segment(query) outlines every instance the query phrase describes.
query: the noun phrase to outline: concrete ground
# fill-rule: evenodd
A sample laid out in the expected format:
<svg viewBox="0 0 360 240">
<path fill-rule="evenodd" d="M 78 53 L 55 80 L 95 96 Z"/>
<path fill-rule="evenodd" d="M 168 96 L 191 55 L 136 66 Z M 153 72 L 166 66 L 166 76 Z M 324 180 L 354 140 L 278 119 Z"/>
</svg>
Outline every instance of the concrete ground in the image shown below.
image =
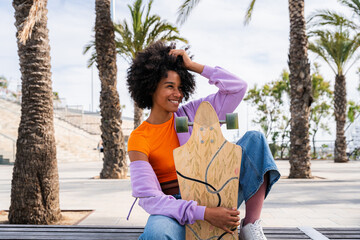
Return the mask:
<svg viewBox="0 0 360 240">
<path fill-rule="evenodd" d="M 331 161 L 312 161 L 312 174 L 318 178 L 312 179 L 287 179 L 283 177 L 289 174 L 289 161 L 277 161 L 278 167 L 283 176 L 274 187 L 265 202 L 262 215 L 262 225 L 266 227 L 296 227 L 300 226 L 323 227 L 360 227 L 360 162 L 353 161 L 348 163 L 336 164 Z M 102 167 L 102 162 L 59 163 L 60 189 L 60 205 L 62 210 L 86 210 L 91 209 L 95 211 L 79 224 L 82 225 L 109 225 L 132 226 L 145 226 L 148 215 L 141 207 L 136 204 L 128 222 L 126 218 L 129 210 L 134 200 L 131 196 L 131 187 L 130 180 L 104 180 L 91 178 L 99 175 Z M 10 205 L 10 197 L 12 166 L 0 165 L 0 210 L 8 210 Z M 241 217 L 244 217 L 244 206 L 241 206 Z"/>
</svg>

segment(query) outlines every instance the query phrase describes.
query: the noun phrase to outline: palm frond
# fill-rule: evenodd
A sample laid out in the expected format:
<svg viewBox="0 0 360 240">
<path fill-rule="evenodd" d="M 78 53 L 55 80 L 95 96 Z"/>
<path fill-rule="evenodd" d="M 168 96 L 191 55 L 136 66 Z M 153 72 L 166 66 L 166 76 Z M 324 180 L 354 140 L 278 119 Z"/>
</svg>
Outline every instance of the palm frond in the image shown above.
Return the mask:
<svg viewBox="0 0 360 240">
<path fill-rule="evenodd" d="M 171 35 L 167 36 L 165 38 L 165 36 L 160 38 L 159 40 L 170 41 L 180 41 L 185 43 L 188 44 L 188 40 L 179 36 L 175 35 Z"/>
<path fill-rule="evenodd" d="M 117 37 L 115 40 L 117 46 L 117 50 L 119 47 L 119 49 L 118 53 L 121 55 L 125 54 L 131 58 L 135 57 L 136 52 L 134 49 L 134 36 L 129 27 L 126 21 L 124 19 L 124 21 L 114 25 L 115 27 L 115 33 L 117 33 Z"/>
<path fill-rule="evenodd" d="M 132 17 L 132 21 L 133 33 L 134 33 L 138 32 L 141 25 L 141 21 L 142 15 L 144 8 L 142 9 L 141 10 L 142 0 L 136 0 L 133 5 L 133 7 L 130 7 L 130 9 Z"/>
<path fill-rule="evenodd" d="M 147 20 L 149 17 L 150 11 L 151 13 L 151 9 L 153 2 L 153 0 L 150 0 L 148 4 L 147 12 L 146 17 Z"/>
<path fill-rule="evenodd" d="M 85 45 L 83 50 L 83 54 L 86 54 L 90 49 L 95 47 L 95 41 L 93 40 L 91 41 L 87 44 Z"/>
<path fill-rule="evenodd" d="M 200 1 L 201 0 L 185 0 L 185 1 L 178 9 L 178 16 L 176 22 L 177 23 L 181 25 L 185 23 L 185 22 L 189 16 L 192 10 L 197 6 Z"/>
<path fill-rule="evenodd" d="M 92 49 L 91 57 L 90 58 L 87 63 L 87 67 L 90 68 L 96 61 L 97 55 L 95 49 L 95 40 L 90 41 L 88 44 L 87 43 L 84 47 L 83 52 L 84 56 L 86 54 Z"/>
<path fill-rule="evenodd" d="M 309 42 L 308 47 L 308 49 L 316 54 L 320 57 L 327 63 L 334 73 L 335 74 L 337 73 L 335 69 L 332 65 L 329 60 L 329 56 L 328 55 L 322 46 L 317 42 L 318 43 Z"/>
<path fill-rule="evenodd" d="M 329 10 L 318 10 L 309 16 L 307 23 L 309 29 L 313 29 L 314 27 L 323 26 L 330 26 L 328 25 L 335 27 L 342 29 L 342 28 L 347 27 L 351 29 L 357 29 L 357 24 L 350 20 L 344 15 L 340 13 L 337 13 L 333 11 Z"/>
<path fill-rule="evenodd" d="M 345 72 L 345 68 L 348 63 L 352 62 L 349 68 L 354 64 L 353 60 L 356 53 L 360 46 L 360 35 L 351 36 L 350 32 L 346 30 L 339 32 L 334 32 L 327 30 L 318 30 L 316 31 L 312 31 L 311 37 L 316 37 L 316 40 L 314 42 L 310 43 L 308 49 L 316 54 L 322 58 L 331 68 L 335 74 L 342 74 Z M 331 63 L 336 64 L 336 72 L 335 69 Z M 355 62 L 359 58 L 355 57 Z"/>
<path fill-rule="evenodd" d="M 357 63 L 360 58 L 360 54 L 357 54 L 360 46 L 360 34 L 357 34 L 352 40 L 351 38 L 349 53 L 348 61 L 352 60 L 352 63 L 350 63 L 348 68 L 347 69 L 346 71 L 344 68 L 345 75 L 352 66 L 356 63 Z M 353 56 L 356 55 L 355 57 Z"/>
<path fill-rule="evenodd" d="M 252 14 L 256 0 L 252 0 L 249 5 L 246 12 L 244 21 L 244 25 L 250 24 L 249 23 L 251 19 L 252 15 Z"/>
<path fill-rule="evenodd" d="M 356 15 L 357 13 L 357 16 L 360 16 L 360 1 L 358 0 L 338 0 L 340 3 L 348 7 L 353 10 Z"/>
<path fill-rule="evenodd" d="M 94 62 L 95 64 L 97 59 L 97 56 L 95 52 L 93 52 L 90 58 L 87 62 L 87 66 L 89 69 L 92 65 L 93 67 Z"/>
<path fill-rule="evenodd" d="M 152 15 L 148 20 L 144 22 L 143 27 L 143 33 L 147 35 L 147 34 L 150 30 L 150 29 L 156 22 L 160 22 L 161 20 L 161 18 L 160 17 L 156 15 Z"/>
<path fill-rule="evenodd" d="M 357 56 L 353 58 L 353 62 L 351 63 L 347 69 L 348 70 L 344 70 L 346 76 L 347 73 L 355 63 L 357 63 L 360 58 L 360 54 L 357 55 Z"/>
<path fill-rule="evenodd" d="M 118 54 L 129 63 L 135 58 L 136 54 L 141 51 L 151 43 L 158 40 L 171 41 L 181 41 L 187 43 L 188 41 L 184 38 L 179 36 L 179 31 L 177 27 L 163 20 L 157 15 L 152 15 L 150 11 L 152 6 L 153 0 L 149 0 L 149 1 L 146 7 L 142 5 L 142 0 L 137 0 L 131 5 L 127 5 L 131 16 L 131 21 L 130 25 L 125 19 L 119 22 L 114 24 L 115 38 L 116 49 Z M 95 42 L 93 41 L 84 47 L 84 54 L 91 50 L 92 42 L 95 47 Z M 96 56 L 89 59 L 89 63 L 95 62 Z"/>
</svg>

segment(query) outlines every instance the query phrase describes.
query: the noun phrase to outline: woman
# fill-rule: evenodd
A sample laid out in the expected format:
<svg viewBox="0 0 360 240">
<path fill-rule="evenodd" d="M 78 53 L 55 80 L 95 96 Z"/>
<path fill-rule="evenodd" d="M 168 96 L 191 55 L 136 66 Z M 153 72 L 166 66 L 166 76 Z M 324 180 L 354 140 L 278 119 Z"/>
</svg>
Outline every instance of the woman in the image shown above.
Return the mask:
<svg viewBox="0 0 360 240">
<path fill-rule="evenodd" d="M 173 150 L 182 145 L 189 139 L 191 132 L 177 134 L 174 127 L 174 118 L 180 116 L 187 116 L 189 121 L 193 121 L 197 108 L 202 101 L 209 101 L 217 112 L 219 119 L 224 119 L 226 113 L 233 112 L 243 98 L 246 91 L 247 84 L 236 76 L 219 67 L 214 68 L 202 65 L 191 60 L 185 50 L 175 49 L 174 45 L 167 46 L 164 42 L 156 42 L 137 55 L 128 71 L 127 82 L 131 96 L 136 104 L 141 108 L 147 108 L 151 109 L 149 117 L 136 129 L 132 132 L 128 142 L 128 148 L 133 196 L 140 199 L 139 203 L 150 215 L 143 233 L 139 239 L 185 239 L 185 229 L 184 224 L 191 224 L 198 220 L 205 220 L 229 233 L 234 234 L 228 226 L 241 226 L 240 237 L 244 239 L 266 239 L 259 222 L 263 201 L 274 183 L 278 180 L 280 176 L 263 135 L 257 132 L 247 132 L 237 143 L 243 150 L 240 178 L 238 208 L 243 200 L 246 204 L 246 211 L 245 218 L 240 222 L 238 210 L 219 207 L 212 208 L 200 206 L 196 202 L 182 200 L 179 191 L 173 156 Z M 194 91 L 195 83 L 193 75 L 189 71 L 195 72 L 209 79 L 209 84 L 213 84 L 220 89 L 217 93 L 188 103 L 183 106 L 179 106 L 183 99 L 187 100 Z"/>
</svg>

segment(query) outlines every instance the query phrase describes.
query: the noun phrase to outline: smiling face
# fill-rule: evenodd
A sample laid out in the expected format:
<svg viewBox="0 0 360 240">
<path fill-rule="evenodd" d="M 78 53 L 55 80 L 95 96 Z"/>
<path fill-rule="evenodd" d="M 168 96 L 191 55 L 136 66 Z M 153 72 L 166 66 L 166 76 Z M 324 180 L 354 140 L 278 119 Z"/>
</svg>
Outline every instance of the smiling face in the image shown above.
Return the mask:
<svg viewBox="0 0 360 240">
<path fill-rule="evenodd" d="M 154 111 L 160 111 L 169 113 L 172 112 L 177 112 L 179 105 L 182 101 L 183 95 L 181 88 L 181 80 L 179 75 L 174 71 L 168 70 L 166 78 L 162 78 L 158 84 L 156 90 L 152 96 L 153 104 L 151 110 Z"/>
</svg>

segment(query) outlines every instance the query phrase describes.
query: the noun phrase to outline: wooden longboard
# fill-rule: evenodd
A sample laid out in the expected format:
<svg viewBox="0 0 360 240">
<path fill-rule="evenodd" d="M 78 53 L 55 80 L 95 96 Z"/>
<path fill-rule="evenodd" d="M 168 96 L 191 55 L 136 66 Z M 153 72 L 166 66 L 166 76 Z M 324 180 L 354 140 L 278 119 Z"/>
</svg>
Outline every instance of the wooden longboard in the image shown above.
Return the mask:
<svg viewBox="0 0 360 240">
<path fill-rule="evenodd" d="M 242 151 L 240 146 L 227 142 L 222 134 L 218 118 L 216 112 L 209 102 L 202 102 L 199 107 L 196 113 L 193 125 L 193 130 L 191 136 L 186 144 L 174 150 L 174 157 L 175 165 L 178 175 L 178 180 L 182 199 L 187 200 L 196 200 L 200 206 L 215 207 L 220 206 L 230 208 L 237 207 L 238 188 L 240 172 Z M 223 230 L 215 227 L 205 221 L 198 220 L 193 224 L 186 225 L 186 239 L 239 239 L 237 234 L 232 235 L 228 234 Z"/>
</svg>

